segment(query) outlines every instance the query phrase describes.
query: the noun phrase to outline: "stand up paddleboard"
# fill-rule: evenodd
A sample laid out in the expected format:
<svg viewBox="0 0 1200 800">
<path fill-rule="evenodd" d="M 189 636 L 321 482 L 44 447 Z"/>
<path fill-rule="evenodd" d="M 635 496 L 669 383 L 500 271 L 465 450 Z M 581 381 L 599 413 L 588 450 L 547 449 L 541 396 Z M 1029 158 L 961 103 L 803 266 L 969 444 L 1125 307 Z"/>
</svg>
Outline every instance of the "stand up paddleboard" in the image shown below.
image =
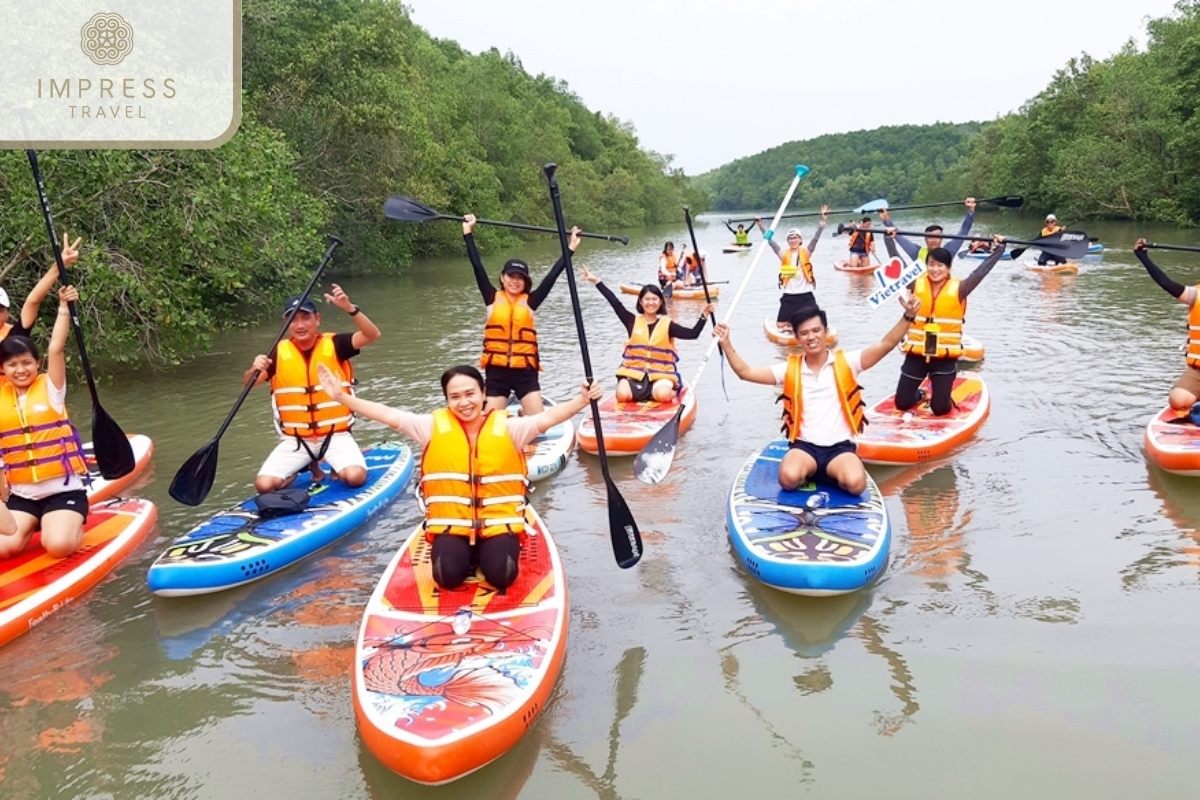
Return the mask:
<svg viewBox="0 0 1200 800">
<path fill-rule="evenodd" d="M 575 426 L 570 419 L 547 430 L 525 447 L 528 477 L 530 481 L 538 481 L 554 475 L 563 469 L 576 444 Z M 520 413 L 520 404 L 514 397 L 510 397 L 507 411 L 514 416 Z M 556 405 L 555 401 L 542 397 L 546 409 Z"/>
<path fill-rule="evenodd" d="M 133 451 L 135 463 L 134 468 L 129 474 L 113 480 L 104 479 L 95 460 L 93 442 L 86 442 L 83 447 L 86 464 L 91 482 L 87 489 L 89 503 L 93 505 L 120 494 L 141 477 L 150 463 L 153 452 L 153 442 L 148 436 L 137 434 L 129 434 L 128 438 Z"/>
<path fill-rule="evenodd" d="M 978 373 L 961 371 L 956 378 L 951 395 L 955 405 L 950 414 L 940 417 L 932 415 L 927 402 L 931 389 L 928 380 L 922 384 L 927 399 L 906 413 L 895 409 L 893 394 L 867 410 L 868 425 L 857 441 L 857 453 L 865 463 L 884 465 L 905 465 L 927 461 L 943 456 L 972 437 L 984 423 L 990 410 L 990 398 L 985 385 Z"/>
<path fill-rule="evenodd" d="M 1028 271 L 1045 274 L 1078 274 L 1079 270 L 1079 266 L 1075 263 L 1070 263 L 1039 265 L 1035 260 L 1026 260 L 1023 266 Z"/>
<path fill-rule="evenodd" d="M 834 262 L 834 266 L 835 270 L 853 274 L 872 274 L 878 267 L 869 263 L 867 266 L 851 266 L 849 261 L 845 260 L 839 260 Z"/>
<path fill-rule="evenodd" d="M 764 333 L 769 340 L 776 344 L 787 346 L 798 346 L 798 341 L 795 336 L 787 332 L 779 330 L 776 321 L 773 317 L 769 316 L 764 319 Z M 830 325 L 827 329 L 826 344 L 831 347 L 836 345 L 838 341 L 837 329 Z"/>
<path fill-rule="evenodd" d="M 775 440 L 749 458 L 734 481 L 728 504 L 728 528 L 737 556 L 748 572 L 765 584 L 792 594 L 819 596 L 843 594 L 861 589 L 876 581 L 885 570 L 891 541 L 890 521 L 879 489 L 868 474 L 866 492 L 857 498 L 834 486 L 810 483 L 792 492 L 781 489 L 778 479 L 779 463 L 788 450 L 787 441 Z"/>
<path fill-rule="evenodd" d="M 985 350 L 982 344 L 976 339 L 968 334 L 963 333 L 961 339 L 963 354 L 959 357 L 959 362 L 965 362 L 976 363 L 982 361 L 985 356 Z"/>
<path fill-rule="evenodd" d="M 364 450 L 368 475 L 365 485 L 353 489 L 334 479 L 314 485 L 306 471 L 291 485 L 310 490 L 310 505 L 301 513 L 268 519 L 259 517 L 253 498 L 228 511 L 217 514 L 174 541 L 149 569 L 146 582 L 153 593 L 164 596 L 182 596 L 212 593 L 257 580 L 293 564 L 327 546 L 354 530 L 398 497 L 414 470 L 413 452 L 406 445 L 390 442 Z"/>
<path fill-rule="evenodd" d="M 697 403 L 692 388 L 685 383 L 683 390 L 669 403 L 659 403 L 655 401 L 622 403 L 617 402 L 615 395 L 606 396 L 599 404 L 606 454 L 610 456 L 636 456 L 661 428 L 671 420 L 681 406 L 685 409 L 680 420 L 679 430 L 680 436 L 691 427 L 697 413 Z M 579 447 L 587 453 L 596 454 L 598 450 L 594 421 L 590 411 L 580 424 L 578 436 Z"/>
<path fill-rule="evenodd" d="M 1200 476 L 1200 427 L 1190 421 L 1190 417 L 1178 418 L 1174 410 L 1168 406 L 1151 418 L 1145 430 L 1144 443 L 1147 454 L 1152 462 L 1166 471 L 1185 476 Z"/>
<path fill-rule="evenodd" d="M 353 672 L 354 707 L 360 735 L 370 751 L 389 769 L 424 785 L 448 783 L 481 768 L 509 750 L 536 721 L 547 702 L 564 660 L 569 615 L 565 577 L 557 549 L 534 509 L 525 508 L 529 534 L 521 547 L 518 580 L 502 595 L 477 576 L 453 592 L 438 588 L 432 579 L 431 548 L 420 525 L 390 563 L 366 607 L 358 636 Z"/>
<path fill-rule="evenodd" d="M 722 251 L 724 253 L 730 253 L 747 252 L 753 249 L 754 245 L 752 244 L 741 245 L 734 243 L 723 246 Z"/>
<path fill-rule="evenodd" d="M 91 505 L 82 544 L 75 553 L 64 559 L 53 558 L 41 547 L 40 534 L 36 534 L 26 548 L 15 557 L 0 561 L 0 645 L 33 628 L 54 613 L 69 606 L 110 572 L 144 541 L 154 527 L 157 517 L 157 508 L 147 500 L 119 498 Z"/>
<path fill-rule="evenodd" d="M 702 286 L 694 287 L 674 287 L 672 293 L 667 296 L 675 299 L 704 301 L 706 295 Z M 644 286 L 621 283 L 618 287 L 623 294 L 639 295 Z M 720 293 L 720 286 L 709 284 L 708 292 L 710 297 L 714 299 L 718 298 Z"/>
</svg>

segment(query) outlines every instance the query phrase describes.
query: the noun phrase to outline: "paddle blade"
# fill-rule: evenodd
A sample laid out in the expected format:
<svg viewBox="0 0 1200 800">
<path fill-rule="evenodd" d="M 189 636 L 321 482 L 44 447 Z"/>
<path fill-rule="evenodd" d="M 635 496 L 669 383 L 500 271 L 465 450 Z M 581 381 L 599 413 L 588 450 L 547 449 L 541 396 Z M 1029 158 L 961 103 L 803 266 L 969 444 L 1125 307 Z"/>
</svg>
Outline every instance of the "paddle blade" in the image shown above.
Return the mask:
<svg viewBox="0 0 1200 800">
<path fill-rule="evenodd" d="M 97 404 L 93 404 L 93 445 L 98 468 L 105 479 L 112 480 L 128 475 L 136 468 L 136 461 L 129 439 L 117 423 Z"/>
<path fill-rule="evenodd" d="M 1007 196 L 1005 197 L 993 198 L 988 201 L 1000 207 L 1007 208 L 1019 208 L 1024 205 L 1024 196 Z"/>
<path fill-rule="evenodd" d="M 439 212 L 412 198 L 394 195 L 385 200 L 384 213 L 387 218 L 400 221 L 419 223 L 440 218 Z"/>
<path fill-rule="evenodd" d="M 653 485 L 662 481 L 666 476 L 672 464 L 678 439 L 681 414 L 683 410 L 682 405 L 679 411 L 662 427 L 636 456 L 634 464 L 635 476 L 644 483 Z"/>
<path fill-rule="evenodd" d="M 611 541 L 616 561 L 620 568 L 627 569 L 637 564 L 642 554 L 642 542 L 636 522 L 624 499 L 610 479 L 606 478 L 607 492 L 607 500 Z"/>
<path fill-rule="evenodd" d="M 1053 235 L 1035 240 L 1035 245 L 1045 252 L 1060 258 L 1069 259 L 1079 259 L 1087 255 L 1087 251 L 1090 244 L 1087 234 L 1081 231 L 1062 231 Z"/>
<path fill-rule="evenodd" d="M 217 439 L 213 439 L 190 457 L 178 470 L 171 483 L 168 491 L 170 496 L 181 504 L 198 507 L 204 500 L 211 489 L 214 481 L 217 467 L 219 444 Z"/>
<path fill-rule="evenodd" d="M 884 197 L 865 204 L 855 209 L 853 213 L 875 213 L 889 208 L 888 201 Z"/>
</svg>

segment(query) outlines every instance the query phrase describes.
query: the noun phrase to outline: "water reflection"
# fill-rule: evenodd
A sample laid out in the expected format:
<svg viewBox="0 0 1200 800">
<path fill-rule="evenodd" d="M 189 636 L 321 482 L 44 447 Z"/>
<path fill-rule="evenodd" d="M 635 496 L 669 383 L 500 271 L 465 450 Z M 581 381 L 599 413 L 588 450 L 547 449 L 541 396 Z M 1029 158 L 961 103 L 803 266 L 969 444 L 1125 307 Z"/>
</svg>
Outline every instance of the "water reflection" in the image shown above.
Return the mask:
<svg viewBox="0 0 1200 800">
<path fill-rule="evenodd" d="M 1123 586 L 1129 590 L 1140 588 L 1152 577 L 1163 574 L 1174 568 L 1183 567 L 1200 577 L 1200 495 L 1196 491 L 1196 478 L 1174 475 L 1159 468 L 1147 461 L 1145 465 L 1149 487 L 1161 503 L 1162 512 L 1177 531 L 1172 539 L 1159 532 L 1161 527 L 1148 520 L 1150 530 L 1146 532 L 1141 525 L 1135 532 L 1153 537 L 1146 553 L 1123 570 L 1121 576 Z"/>
</svg>

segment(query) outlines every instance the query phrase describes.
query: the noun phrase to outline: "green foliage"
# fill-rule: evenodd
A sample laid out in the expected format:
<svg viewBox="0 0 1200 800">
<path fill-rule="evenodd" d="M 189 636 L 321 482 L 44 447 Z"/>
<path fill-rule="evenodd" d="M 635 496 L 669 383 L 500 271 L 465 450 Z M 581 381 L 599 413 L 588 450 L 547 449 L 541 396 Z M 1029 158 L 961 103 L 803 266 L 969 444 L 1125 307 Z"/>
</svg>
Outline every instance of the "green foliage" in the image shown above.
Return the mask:
<svg viewBox="0 0 1200 800">
<path fill-rule="evenodd" d="M 324 208 L 302 190 L 292 170 L 296 157 L 281 136 L 245 116 L 238 134 L 218 151 L 49 151 L 38 155 L 59 234 L 83 237 L 80 262 L 69 275 L 81 292 L 81 315 L 92 356 L 119 362 L 177 363 L 208 342 L 211 333 L 249 315 L 273 309 L 309 275 L 323 247 L 318 231 L 327 222 Z M 0 195 L 7 213 L 0 219 L 0 244 L 7 259 L 0 274 L 17 312 L 24 297 L 53 258 L 26 157 L 23 151 L 0 152 Z M 44 305 L 40 331 L 49 331 L 57 305 L 52 296 Z"/>
<path fill-rule="evenodd" d="M 855 206 L 883 196 L 893 203 L 935 201 L 971 194 L 970 173 L 966 160 L 972 138 L 980 132 L 980 123 L 938 124 L 926 126 L 898 126 L 822 136 L 810 140 L 789 142 L 751 157 L 740 159 L 694 179 L 696 187 L 710 194 L 714 208 L 722 211 L 776 208 L 793 177 L 795 164 L 809 165 L 811 171 L 798 186 L 791 208 L 815 207 L 823 203 L 838 206 Z"/>
</svg>

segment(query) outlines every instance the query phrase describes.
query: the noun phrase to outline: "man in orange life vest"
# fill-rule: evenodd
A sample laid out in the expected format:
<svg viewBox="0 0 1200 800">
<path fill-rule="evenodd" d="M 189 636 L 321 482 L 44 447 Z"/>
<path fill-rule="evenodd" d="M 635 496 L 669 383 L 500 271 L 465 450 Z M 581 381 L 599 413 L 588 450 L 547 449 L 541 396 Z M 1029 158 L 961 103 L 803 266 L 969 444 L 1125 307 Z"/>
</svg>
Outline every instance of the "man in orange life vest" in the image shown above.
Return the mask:
<svg viewBox="0 0 1200 800">
<path fill-rule="evenodd" d="M 347 391 L 351 390 L 353 371 L 350 361 L 362 348 L 380 337 L 380 330 L 349 298 L 337 284 L 333 284 L 331 293 L 325 294 L 325 301 L 350 315 L 358 329 L 354 333 L 320 333 L 321 315 L 310 298 L 291 297 L 285 305 L 284 314 L 297 309 L 289 325 L 290 338 L 282 340 L 274 352 L 256 357 L 243 379 L 247 382 L 255 369 L 259 371 L 258 382 L 271 381 L 273 414 L 282 440 L 261 467 L 255 483 L 257 492 L 271 492 L 287 486 L 298 472 L 307 467 L 312 468 L 314 481 L 325 477 L 316 465 L 323 457 L 330 464 L 339 480 L 351 487 L 364 485 L 367 475 L 365 459 L 351 432 L 353 416 L 343 405 L 331 399 L 321 385 L 317 370 L 322 364 L 339 377 Z"/>
<path fill-rule="evenodd" d="M 790 320 L 795 313 L 805 308 L 814 308 L 818 305 L 815 296 L 815 275 L 810 261 L 827 222 L 829 207 L 823 204 L 817 230 L 807 247 L 804 247 L 801 232 L 793 227 L 786 232 L 787 249 L 781 248 L 772 237 L 768 239 L 770 245 L 781 261 L 778 284 L 781 291 L 780 306 L 777 315 L 777 328 L 782 331 L 791 331 Z M 756 224 L 765 235 L 766 230 L 761 218 L 756 218 Z"/>
<path fill-rule="evenodd" d="M 865 426 L 865 406 L 857 380 L 857 374 L 874 366 L 899 344 L 907 330 L 917 307 L 916 299 L 905 295 L 900 298 L 905 310 L 901 318 L 880 341 L 859 351 L 830 351 L 826 343 L 827 323 L 825 312 L 815 307 L 803 309 L 792 317 L 793 331 L 803 351 L 774 366 L 750 366 L 733 350 L 728 325 L 718 324 L 714 331 L 731 368 L 743 381 L 783 387 L 783 431 L 791 446 L 779 466 L 779 482 L 784 489 L 792 490 L 809 481 L 834 483 L 850 494 L 861 495 L 866 489 L 866 470 L 856 453 L 854 438 Z"/>
</svg>

